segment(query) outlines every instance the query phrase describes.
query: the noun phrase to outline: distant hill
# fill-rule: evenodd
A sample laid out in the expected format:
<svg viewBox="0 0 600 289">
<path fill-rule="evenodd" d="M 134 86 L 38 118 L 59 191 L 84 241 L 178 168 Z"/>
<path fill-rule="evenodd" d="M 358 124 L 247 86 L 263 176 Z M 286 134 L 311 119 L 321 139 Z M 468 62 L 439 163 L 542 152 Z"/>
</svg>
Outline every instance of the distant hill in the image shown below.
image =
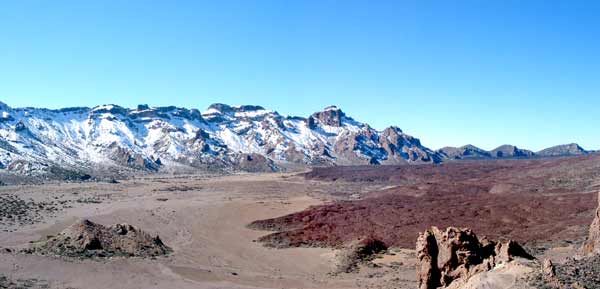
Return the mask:
<svg viewBox="0 0 600 289">
<path fill-rule="evenodd" d="M 535 155 L 533 151 L 518 148 L 518 147 L 511 145 L 503 145 L 495 149 L 490 152 L 492 156 L 492 157 L 501 158 L 513 158 L 517 157 L 520 158 L 527 157 L 531 157 Z"/>
<path fill-rule="evenodd" d="M 537 152 L 519 148 L 513 145 L 503 145 L 490 151 L 487 151 L 472 145 L 468 145 L 460 147 L 445 147 L 436 151 L 439 153 L 446 159 L 456 160 L 471 159 L 493 159 L 516 158 L 552 157 L 585 155 L 595 152 L 583 149 L 580 145 L 573 143 L 571 144 L 559 145 L 544 149 Z"/>
<path fill-rule="evenodd" d="M 544 149 L 536 153 L 536 155 L 549 157 L 554 156 L 564 156 L 583 155 L 588 154 L 593 152 L 584 149 L 576 143 L 570 143 L 572 144 L 559 145 Z"/>
<path fill-rule="evenodd" d="M 492 156 L 490 152 L 477 147 L 472 145 L 466 145 L 461 147 L 455 148 L 457 147 L 445 147 L 437 151 L 440 153 L 447 159 L 474 159 L 491 158 Z"/>
</svg>

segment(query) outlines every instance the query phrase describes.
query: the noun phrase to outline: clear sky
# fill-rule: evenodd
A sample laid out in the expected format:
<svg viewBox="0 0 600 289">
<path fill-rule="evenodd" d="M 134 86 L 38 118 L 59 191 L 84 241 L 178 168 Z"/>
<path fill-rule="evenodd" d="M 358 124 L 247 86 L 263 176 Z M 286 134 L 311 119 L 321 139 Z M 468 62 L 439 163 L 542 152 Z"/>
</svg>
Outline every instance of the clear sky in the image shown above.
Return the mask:
<svg viewBox="0 0 600 289">
<path fill-rule="evenodd" d="M 470 143 L 488 149 L 507 143 L 536 150 L 555 144 L 577 142 L 589 149 L 600 149 L 600 1 L 526 0 L 426 1 L 331 1 L 251 0 L 229 1 L 166 1 L 101 0 L 97 1 L 19 0 L 0 2 L 0 100 L 14 107 L 29 106 L 54 108 L 112 103 L 132 107 L 143 102 L 154 106 L 173 105 L 204 109 L 211 103 L 258 104 L 285 114 L 306 116 L 331 104 L 337 105 L 356 119 L 380 129 L 396 124 L 431 148 Z"/>
</svg>

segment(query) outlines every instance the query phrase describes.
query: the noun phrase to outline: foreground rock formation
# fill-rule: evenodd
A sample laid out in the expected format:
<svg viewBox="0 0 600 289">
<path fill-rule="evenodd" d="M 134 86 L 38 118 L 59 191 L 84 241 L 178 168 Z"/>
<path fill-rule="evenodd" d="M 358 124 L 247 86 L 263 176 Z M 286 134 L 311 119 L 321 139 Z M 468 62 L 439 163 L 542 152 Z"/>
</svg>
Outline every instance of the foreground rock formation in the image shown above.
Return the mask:
<svg viewBox="0 0 600 289">
<path fill-rule="evenodd" d="M 591 225 L 590 225 L 588 238 L 584 244 L 583 249 L 583 254 L 587 256 L 600 254 L 600 191 L 598 194 L 598 207 L 596 210 L 594 219 Z"/>
<path fill-rule="evenodd" d="M 465 281 L 476 274 L 491 270 L 497 265 L 511 261 L 517 257 L 528 259 L 534 259 L 515 241 L 495 242 L 484 238 L 480 240 L 472 230 L 450 227 L 442 231 L 436 227 L 432 228 L 420 234 L 416 244 L 417 264 L 417 278 L 420 289 L 427 289 L 444 288 L 459 280 Z"/>
<path fill-rule="evenodd" d="M 32 251 L 43 254 L 53 254 L 72 257 L 108 257 L 112 256 L 137 257 L 150 257 L 169 254 L 172 250 L 164 244 L 158 236 L 153 237 L 149 234 L 131 225 L 125 224 L 116 224 L 107 227 L 84 219 L 73 224 L 64 230 L 59 234 L 35 246 Z"/>
</svg>

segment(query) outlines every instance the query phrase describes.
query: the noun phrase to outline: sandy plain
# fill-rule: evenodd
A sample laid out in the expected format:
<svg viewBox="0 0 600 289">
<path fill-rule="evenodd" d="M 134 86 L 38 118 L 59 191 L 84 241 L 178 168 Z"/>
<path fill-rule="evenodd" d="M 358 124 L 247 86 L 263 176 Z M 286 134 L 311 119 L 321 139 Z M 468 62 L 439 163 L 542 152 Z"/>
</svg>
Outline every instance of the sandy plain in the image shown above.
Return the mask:
<svg viewBox="0 0 600 289">
<path fill-rule="evenodd" d="M 252 221 L 280 216 L 339 199 L 355 199 L 366 193 L 383 188 L 376 184 L 349 182 L 330 182 L 307 180 L 295 174 L 272 173 L 268 174 L 241 174 L 225 176 L 197 175 L 175 176 L 150 176 L 134 178 L 114 183 L 58 183 L 54 184 L 0 187 L 0 196 L 13 196 L 26 203 L 13 217 L 0 219 L 0 276 L 22 287 L 39 288 L 415 288 L 413 252 L 405 249 L 393 249 L 375 262 L 377 266 L 362 266 L 359 272 L 334 274 L 336 249 L 322 248 L 300 248 L 278 249 L 268 248 L 255 241 L 270 232 L 254 230 L 245 227 Z M 101 224 L 129 223 L 159 237 L 175 251 L 167 256 L 149 259 L 134 258 L 82 259 L 15 253 L 34 242 L 56 234 L 80 218 L 86 218 Z"/>
</svg>

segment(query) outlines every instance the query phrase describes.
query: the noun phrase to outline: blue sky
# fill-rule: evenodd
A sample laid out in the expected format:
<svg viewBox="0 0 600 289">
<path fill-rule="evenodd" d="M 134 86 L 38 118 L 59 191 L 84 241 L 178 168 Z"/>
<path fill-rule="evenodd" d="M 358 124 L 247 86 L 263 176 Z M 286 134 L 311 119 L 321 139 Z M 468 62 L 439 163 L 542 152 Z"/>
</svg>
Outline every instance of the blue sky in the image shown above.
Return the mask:
<svg viewBox="0 0 600 289">
<path fill-rule="evenodd" d="M 258 104 L 285 114 L 306 116 L 331 104 L 337 105 L 356 119 L 380 129 L 395 124 L 433 148 L 470 143 L 488 149 L 507 143 L 536 150 L 555 144 L 577 142 L 589 149 L 600 149 L 600 16 L 600 1 L 426 1 L 279 1 L 258 0 L 222 1 L 124 1 L 120 0 L 76 1 L 19 0 L 0 2 L 0 100 L 14 107 L 29 106 L 56 108 L 68 106 L 89 106 L 111 103 L 132 107 L 141 102 L 156 106 L 173 105 L 203 109 L 215 102 L 234 104 Z"/>
</svg>

